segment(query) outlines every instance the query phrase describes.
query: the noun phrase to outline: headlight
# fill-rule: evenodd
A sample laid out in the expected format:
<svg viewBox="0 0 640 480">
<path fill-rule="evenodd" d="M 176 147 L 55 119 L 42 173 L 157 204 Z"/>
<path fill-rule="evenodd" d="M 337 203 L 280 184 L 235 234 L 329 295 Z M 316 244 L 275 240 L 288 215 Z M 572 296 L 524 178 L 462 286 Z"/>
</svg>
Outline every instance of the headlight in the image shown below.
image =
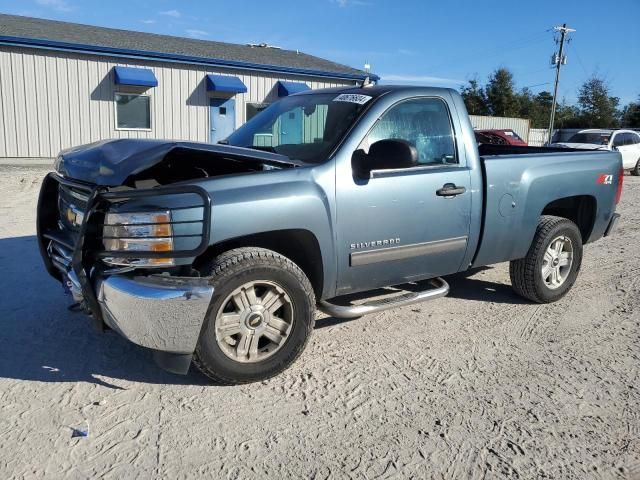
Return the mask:
<svg viewBox="0 0 640 480">
<path fill-rule="evenodd" d="M 106 213 L 103 231 L 103 243 L 106 251 L 157 252 L 171 252 L 174 248 L 172 235 L 171 214 L 168 210 L 160 212 L 136 213 Z M 118 258 L 114 256 L 103 259 L 107 263 L 117 265 L 162 266 L 172 266 L 175 262 L 173 258 L 156 257 L 152 258 Z"/>
</svg>

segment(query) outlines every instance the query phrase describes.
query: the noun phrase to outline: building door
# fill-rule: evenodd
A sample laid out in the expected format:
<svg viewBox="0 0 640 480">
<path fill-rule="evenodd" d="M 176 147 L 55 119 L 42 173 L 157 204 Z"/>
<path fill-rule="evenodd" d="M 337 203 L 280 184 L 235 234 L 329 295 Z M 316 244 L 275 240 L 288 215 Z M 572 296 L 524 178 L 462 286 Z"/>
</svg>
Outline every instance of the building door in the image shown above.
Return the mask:
<svg viewBox="0 0 640 480">
<path fill-rule="evenodd" d="M 211 98 L 210 101 L 210 142 L 215 143 L 228 137 L 235 129 L 235 99 Z"/>
<path fill-rule="evenodd" d="M 302 108 L 295 108 L 280 117 L 280 133 L 279 144 L 298 144 L 302 143 L 303 120 L 302 113 Z"/>
</svg>

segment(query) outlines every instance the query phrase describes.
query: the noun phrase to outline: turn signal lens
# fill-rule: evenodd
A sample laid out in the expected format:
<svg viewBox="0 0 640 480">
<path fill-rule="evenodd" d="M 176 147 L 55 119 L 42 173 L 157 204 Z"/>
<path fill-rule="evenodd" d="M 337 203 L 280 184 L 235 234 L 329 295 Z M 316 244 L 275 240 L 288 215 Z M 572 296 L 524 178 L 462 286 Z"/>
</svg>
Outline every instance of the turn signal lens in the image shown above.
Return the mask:
<svg viewBox="0 0 640 480">
<path fill-rule="evenodd" d="M 174 248 L 172 235 L 171 214 L 168 210 L 161 212 L 137 213 L 108 213 L 105 217 L 105 223 L 103 231 L 103 243 L 106 251 L 171 252 Z M 110 257 L 103 260 L 112 265 L 167 266 L 174 265 L 174 258 L 120 258 Z"/>
</svg>

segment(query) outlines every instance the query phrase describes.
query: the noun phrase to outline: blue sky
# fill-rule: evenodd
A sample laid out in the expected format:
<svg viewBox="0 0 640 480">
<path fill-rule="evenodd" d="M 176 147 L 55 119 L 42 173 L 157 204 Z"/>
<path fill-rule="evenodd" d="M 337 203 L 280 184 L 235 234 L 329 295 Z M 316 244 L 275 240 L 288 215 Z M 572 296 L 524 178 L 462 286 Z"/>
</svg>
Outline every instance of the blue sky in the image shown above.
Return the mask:
<svg viewBox="0 0 640 480">
<path fill-rule="evenodd" d="M 571 102 L 575 100 L 580 84 L 595 72 L 606 79 L 615 95 L 624 103 L 637 99 L 640 94 L 640 0 L 613 0 L 606 2 L 591 0 L 539 0 L 526 2 L 486 0 L 319 0 L 247 1 L 208 0 L 111 0 L 107 1 L 79 0 L 32 0 L 14 1 L 0 0 L 1 12 L 143 31 L 238 43 L 268 43 L 290 49 L 296 49 L 359 68 L 369 61 L 373 70 L 389 83 L 457 86 L 476 76 L 483 82 L 496 67 L 505 66 L 514 73 L 518 87 L 529 86 L 535 92 L 552 88 L 553 74 L 548 62 L 555 48 L 551 27 L 564 22 L 577 29 L 567 49 L 568 65 L 562 71 L 560 96 Z"/>
</svg>

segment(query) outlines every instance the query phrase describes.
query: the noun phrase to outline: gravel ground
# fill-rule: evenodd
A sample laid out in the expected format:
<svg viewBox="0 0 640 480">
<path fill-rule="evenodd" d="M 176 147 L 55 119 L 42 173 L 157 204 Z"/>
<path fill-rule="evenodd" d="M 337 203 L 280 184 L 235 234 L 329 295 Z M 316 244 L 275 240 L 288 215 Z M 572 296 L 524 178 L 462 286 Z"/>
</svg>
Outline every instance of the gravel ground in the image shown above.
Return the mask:
<svg viewBox="0 0 640 480">
<path fill-rule="evenodd" d="M 0 478 L 45 477 L 51 478 L 124 477 L 297 478 L 640 478 L 640 331 L 638 246 L 640 239 L 640 178 L 628 177 L 619 211 L 624 215 L 617 235 L 586 247 L 582 272 L 574 289 L 562 301 L 551 305 L 530 305 L 510 291 L 507 264 L 482 270 L 469 277 L 452 276 L 450 297 L 351 321 L 320 318 L 309 348 L 291 369 L 270 381 L 239 387 L 214 387 L 195 371 L 184 377 L 165 373 L 154 365 L 149 353 L 112 333 L 93 333 L 85 316 L 68 312 L 69 299 L 43 269 L 34 239 L 35 205 L 43 170 L 1 167 L 0 226 Z M 72 438 L 73 429 L 89 428 L 88 436 Z"/>
</svg>

